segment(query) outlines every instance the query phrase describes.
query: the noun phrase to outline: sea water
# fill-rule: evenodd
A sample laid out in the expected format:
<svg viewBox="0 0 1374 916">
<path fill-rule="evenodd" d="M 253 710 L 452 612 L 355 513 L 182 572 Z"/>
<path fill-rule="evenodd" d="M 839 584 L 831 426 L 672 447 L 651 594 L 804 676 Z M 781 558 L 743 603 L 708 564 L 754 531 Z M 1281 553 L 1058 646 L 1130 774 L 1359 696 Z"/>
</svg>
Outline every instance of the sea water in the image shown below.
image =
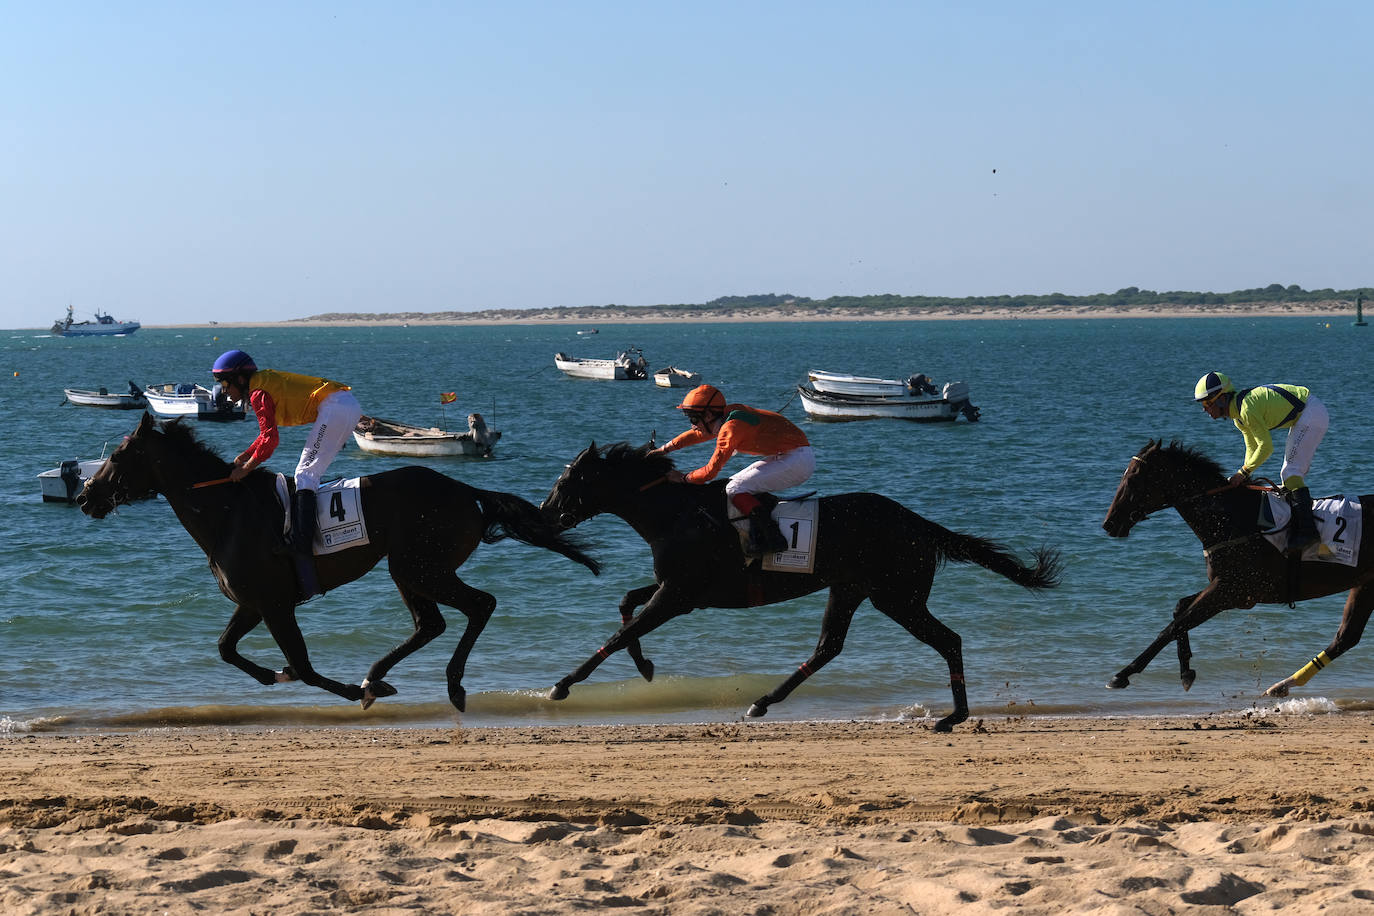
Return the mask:
<svg viewBox="0 0 1374 916">
<path fill-rule="evenodd" d="M 426 464 L 475 486 L 542 501 L 567 462 L 590 443 L 663 441 L 683 428 L 675 391 L 644 382 L 572 381 L 553 368 L 553 354 L 608 358 L 627 346 L 641 346 L 653 370 L 671 364 L 697 371 L 734 401 L 782 411 L 808 432 L 819 460 L 808 490 L 881 492 L 946 527 L 1003 542 L 1023 557 L 1042 544 L 1063 551 L 1063 586 L 1033 594 L 979 567 L 950 564 L 938 571 L 929 608 L 962 637 L 972 715 L 1201 715 L 1245 709 L 1360 710 L 1374 702 L 1374 651 L 1361 645 L 1320 674 L 1286 707 L 1259 695 L 1327 645 L 1339 622 L 1344 596 L 1225 612 L 1192 632 L 1197 684 L 1185 693 L 1171 646 L 1125 690 L 1106 691 L 1105 682 L 1154 638 L 1178 601 L 1206 584 L 1201 546 L 1174 511 L 1153 515 L 1124 540 L 1108 539 L 1100 525 L 1127 460 L 1151 438 L 1178 439 L 1238 468 L 1244 448 L 1231 423 L 1210 421 L 1190 397 L 1195 379 L 1210 369 L 1228 372 L 1240 385 L 1279 381 L 1309 385 L 1328 404 L 1333 422 L 1308 478 L 1315 495 L 1374 491 L 1374 422 L 1366 410 L 1374 337 L 1341 318 L 1285 317 L 598 325 L 599 335 L 578 336 L 581 325 L 148 329 L 117 339 L 59 339 L 35 330 L 0 331 L 0 482 L 4 543 L 0 560 L 0 732 L 190 724 L 284 723 L 505 725 L 733 720 L 810 656 L 819 635 L 825 593 L 754 609 L 703 609 L 671 621 L 642 640 L 658 676 L 646 684 L 623 653 L 612 657 L 562 703 L 544 698 L 550 686 L 592 654 L 618 626 L 617 602 L 625 591 L 652 581 L 649 549 L 621 520 L 602 515 L 574 532 L 606 565 L 600 578 L 553 553 L 510 542 L 480 547 L 459 570 L 466 582 L 496 594 L 499 604 L 467 667 L 468 710 L 460 716 L 446 703 L 444 668 L 463 628 L 462 614 L 446 609 L 450 629 L 387 676 L 400 693 L 367 710 L 300 683 L 264 687 L 219 659 L 215 643 L 232 610 L 198 549 L 162 499 L 143 502 L 96 522 L 70 506 L 41 502 L 36 475 L 65 459 L 99 457 L 133 429 L 140 414 L 64 405 L 63 387 L 126 389 L 128 382 L 209 381 L 209 366 L 223 349 L 245 348 L 260 365 L 327 376 L 352 384 L 367 414 L 462 430 L 471 411 L 503 434 L 492 459 L 427 459 Z M 842 654 L 768 714 L 777 719 L 923 719 L 950 709 L 947 667 L 940 657 L 866 603 L 856 616 Z M 806 419 L 794 389 L 811 368 L 870 375 L 967 381 L 981 421 L 925 424 L 888 420 L 820 424 Z M 410 634 L 410 619 L 383 565 L 297 611 L 316 669 L 357 683 L 373 661 Z M 231 458 L 257 433 L 253 422 L 197 425 L 204 441 Z M 329 469 L 340 477 L 370 474 L 416 460 L 366 455 L 350 444 Z M 276 669 L 284 660 L 261 626 L 239 645 L 245 655 Z M 269 466 L 290 473 L 303 443 L 304 429 L 289 428 Z M 677 453 L 682 468 L 705 463 L 708 449 Z M 1277 478 L 1284 433 L 1263 472 Z M 440 392 L 457 392 L 457 402 L 441 407 Z"/>
</svg>

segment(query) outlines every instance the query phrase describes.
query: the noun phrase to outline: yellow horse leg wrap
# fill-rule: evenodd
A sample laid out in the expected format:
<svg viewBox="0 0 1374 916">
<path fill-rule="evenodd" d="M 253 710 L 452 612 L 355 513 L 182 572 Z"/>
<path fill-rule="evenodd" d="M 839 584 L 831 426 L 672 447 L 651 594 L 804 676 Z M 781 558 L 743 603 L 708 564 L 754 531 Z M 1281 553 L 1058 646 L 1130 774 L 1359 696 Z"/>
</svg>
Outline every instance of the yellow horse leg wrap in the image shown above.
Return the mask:
<svg viewBox="0 0 1374 916">
<path fill-rule="evenodd" d="M 1295 491 L 1304 487 L 1305 483 L 1303 477 L 1295 475 L 1283 479 L 1283 487 L 1291 492 Z"/>
<path fill-rule="evenodd" d="M 1332 659 L 1323 650 L 1307 664 L 1293 675 L 1293 683 L 1299 686 L 1305 685 L 1316 673 L 1331 663 Z"/>
</svg>

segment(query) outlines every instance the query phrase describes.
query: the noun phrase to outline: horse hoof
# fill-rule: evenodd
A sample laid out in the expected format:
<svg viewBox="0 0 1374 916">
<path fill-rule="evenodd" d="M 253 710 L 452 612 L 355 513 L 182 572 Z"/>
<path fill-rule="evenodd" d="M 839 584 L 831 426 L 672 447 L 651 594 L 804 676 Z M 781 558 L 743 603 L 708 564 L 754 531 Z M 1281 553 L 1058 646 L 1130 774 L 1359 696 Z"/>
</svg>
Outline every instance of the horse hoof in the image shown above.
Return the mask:
<svg viewBox="0 0 1374 916">
<path fill-rule="evenodd" d="M 547 696 L 548 699 L 556 701 L 566 699 L 569 694 L 568 688 L 562 684 L 558 684 L 553 687 Z"/>
<path fill-rule="evenodd" d="M 1122 675 L 1118 674 L 1111 679 L 1105 686 L 1109 689 L 1123 689 L 1129 686 L 1129 679 Z"/>
<path fill-rule="evenodd" d="M 449 698 L 451 703 L 458 712 L 465 712 L 466 692 L 463 687 L 458 687 L 449 691 Z"/>
<path fill-rule="evenodd" d="M 1276 698 L 1283 698 L 1289 696 L 1289 686 L 1284 682 L 1280 682 L 1273 685 L 1264 692 L 1264 696 Z"/>
<path fill-rule="evenodd" d="M 1181 678 L 1182 687 L 1186 692 L 1190 690 L 1196 679 L 1196 673 L 1194 670 L 1190 669 L 1182 673 Z"/>
<path fill-rule="evenodd" d="M 636 665 L 638 671 L 646 682 L 652 682 L 655 671 L 653 661 L 645 659 L 643 663 Z"/>
<path fill-rule="evenodd" d="M 762 705 L 758 703 L 753 703 L 746 713 L 746 717 L 753 718 L 758 718 L 766 715 L 768 708 L 766 705 Z"/>
<path fill-rule="evenodd" d="M 275 683 L 286 683 L 296 681 L 297 677 L 291 667 L 288 666 L 275 673 Z"/>
</svg>

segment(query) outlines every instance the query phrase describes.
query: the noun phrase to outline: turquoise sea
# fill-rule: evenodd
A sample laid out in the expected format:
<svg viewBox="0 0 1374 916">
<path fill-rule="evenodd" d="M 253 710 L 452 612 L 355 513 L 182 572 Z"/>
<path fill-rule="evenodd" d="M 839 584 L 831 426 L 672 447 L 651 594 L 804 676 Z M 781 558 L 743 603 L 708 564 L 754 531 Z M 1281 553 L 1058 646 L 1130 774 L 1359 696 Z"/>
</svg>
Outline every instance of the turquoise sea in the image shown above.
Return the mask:
<svg viewBox="0 0 1374 916">
<path fill-rule="evenodd" d="M 504 435 L 492 460 L 436 459 L 431 466 L 474 485 L 542 501 L 566 462 L 590 442 L 664 440 L 681 429 L 674 392 L 647 383 L 567 380 L 552 365 L 554 351 L 603 358 L 628 345 L 641 346 L 653 369 L 670 363 L 699 371 L 733 400 L 784 411 L 806 428 L 820 459 L 812 484 L 823 493 L 876 490 L 949 527 L 1003 541 L 1024 555 L 1040 543 L 1062 548 L 1067 565 L 1062 588 L 1035 596 L 978 567 L 949 566 L 938 572 L 930 609 L 963 637 L 972 715 L 1196 715 L 1258 708 L 1280 714 L 1367 709 L 1374 705 L 1374 647 L 1359 645 L 1282 705 L 1258 695 L 1327 645 L 1338 624 L 1344 597 L 1226 612 L 1193 632 L 1197 685 L 1183 692 L 1171 648 L 1122 692 L 1102 686 L 1166 624 L 1175 601 L 1206 582 L 1201 547 L 1174 512 L 1153 516 L 1124 541 L 1111 540 L 1099 527 L 1126 462 L 1151 437 L 1182 440 L 1238 467 L 1241 437 L 1230 423 L 1210 421 L 1190 398 L 1196 377 L 1215 368 L 1248 385 L 1278 380 L 1309 385 L 1325 400 L 1334 419 L 1309 479 L 1315 494 L 1374 492 L 1374 421 L 1368 411 L 1374 332 L 1337 317 L 600 325 L 596 336 L 578 337 L 576 325 L 381 328 L 147 329 L 123 339 L 58 339 L 36 330 L 0 331 L 0 488 L 5 548 L 0 553 L 0 733 L 191 724 L 441 724 L 459 719 L 445 700 L 444 667 L 462 628 L 456 611 L 444 636 L 397 667 L 388 679 L 401 692 L 367 711 L 299 683 L 264 687 L 218 659 L 216 640 L 231 611 L 200 552 L 161 499 L 127 507 L 101 522 L 40 498 L 36 475 L 67 458 L 96 458 L 135 426 L 138 414 L 64 405 L 62 388 L 201 380 L 218 352 L 243 347 L 262 365 L 330 376 L 353 384 L 366 412 L 409 422 L 464 427 L 467 412 L 478 411 Z M 552 684 L 594 652 L 618 625 L 616 603 L 625 590 L 650 582 L 649 550 L 623 522 L 605 515 L 577 529 L 606 565 L 601 578 L 551 553 L 511 543 L 480 547 L 459 574 L 498 597 L 499 608 L 468 662 L 466 725 L 731 721 L 809 656 L 818 635 L 824 594 L 753 610 L 702 610 L 671 622 L 644 640 L 659 676 L 647 685 L 622 653 L 559 704 L 542 698 Z M 866 604 L 858 613 L 843 654 L 768 714 L 771 719 L 921 719 L 950 709 L 947 671 L 937 655 Z M 811 424 L 792 393 L 808 368 L 968 382 L 982 421 L 927 425 L 890 421 Z M 316 668 L 343 681 L 359 681 L 372 661 L 409 634 L 409 617 L 383 568 L 298 610 Z M 203 438 L 228 457 L 256 434 L 249 423 L 198 425 Z M 330 469 L 343 477 L 367 474 L 406 462 L 363 454 L 350 444 Z M 280 668 L 281 655 L 262 628 L 242 643 L 244 654 Z M 291 472 L 305 433 L 291 428 L 271 466 Z M 683 467 L 707 458 L 703 448 L 680 454 Z M 457 403 L 441 410 L 439 392 L 457 391 Z M 1261 471 L 1277 476 L 1277 456 Z"/>
</svg>

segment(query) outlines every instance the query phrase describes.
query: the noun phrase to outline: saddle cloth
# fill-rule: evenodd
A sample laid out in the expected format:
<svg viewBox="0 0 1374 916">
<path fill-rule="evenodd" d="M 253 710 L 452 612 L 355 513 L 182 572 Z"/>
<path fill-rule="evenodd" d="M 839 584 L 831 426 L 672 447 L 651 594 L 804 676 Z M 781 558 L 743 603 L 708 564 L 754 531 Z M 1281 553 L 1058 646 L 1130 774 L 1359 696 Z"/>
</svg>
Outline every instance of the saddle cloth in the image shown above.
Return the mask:
<svg viewBox="0 0 1374 916">
<path fill-rule="evenodd" d="M 814 571 L 819 498 L 779 501 L 772 511 L 772 517 L 789 543 L 788 550 L 762 556 L 762 567 L 763 571 L 809 573 Z M 739 533 L 742 546 L 748 539 L 748 518 L 733 519 Z"/>
<path fill-rule="evenodd" d="M 1331 562 L 1354 567 L 1358 561 L 1362 532 L 1362 508 L 1359 502 L 1339 495 L 1313 501 L 1313 513 L 1320 541 L 1304 550 L 1301 559 L 1305 561 Z M 1275 493 L 1266 493 L 1260 504 L 1258 524 L 1266 539 L 1281 551 L 1287 546 L 1290 530 L 1291 508 L 1285 499 Z"/>
<path fill-rule="evenodd" d="M 348 478 L 324 482 L 317 489 L 317 521 L 313 547 L 313 555 L 330 554 L 369 543 L 360 496 L 360 478 Z M 291 520 L 289 489 L 286 476 L 277 474 L 277 494 L 284 511 L 283 536 L 289 540 Z"/>
</svg>

